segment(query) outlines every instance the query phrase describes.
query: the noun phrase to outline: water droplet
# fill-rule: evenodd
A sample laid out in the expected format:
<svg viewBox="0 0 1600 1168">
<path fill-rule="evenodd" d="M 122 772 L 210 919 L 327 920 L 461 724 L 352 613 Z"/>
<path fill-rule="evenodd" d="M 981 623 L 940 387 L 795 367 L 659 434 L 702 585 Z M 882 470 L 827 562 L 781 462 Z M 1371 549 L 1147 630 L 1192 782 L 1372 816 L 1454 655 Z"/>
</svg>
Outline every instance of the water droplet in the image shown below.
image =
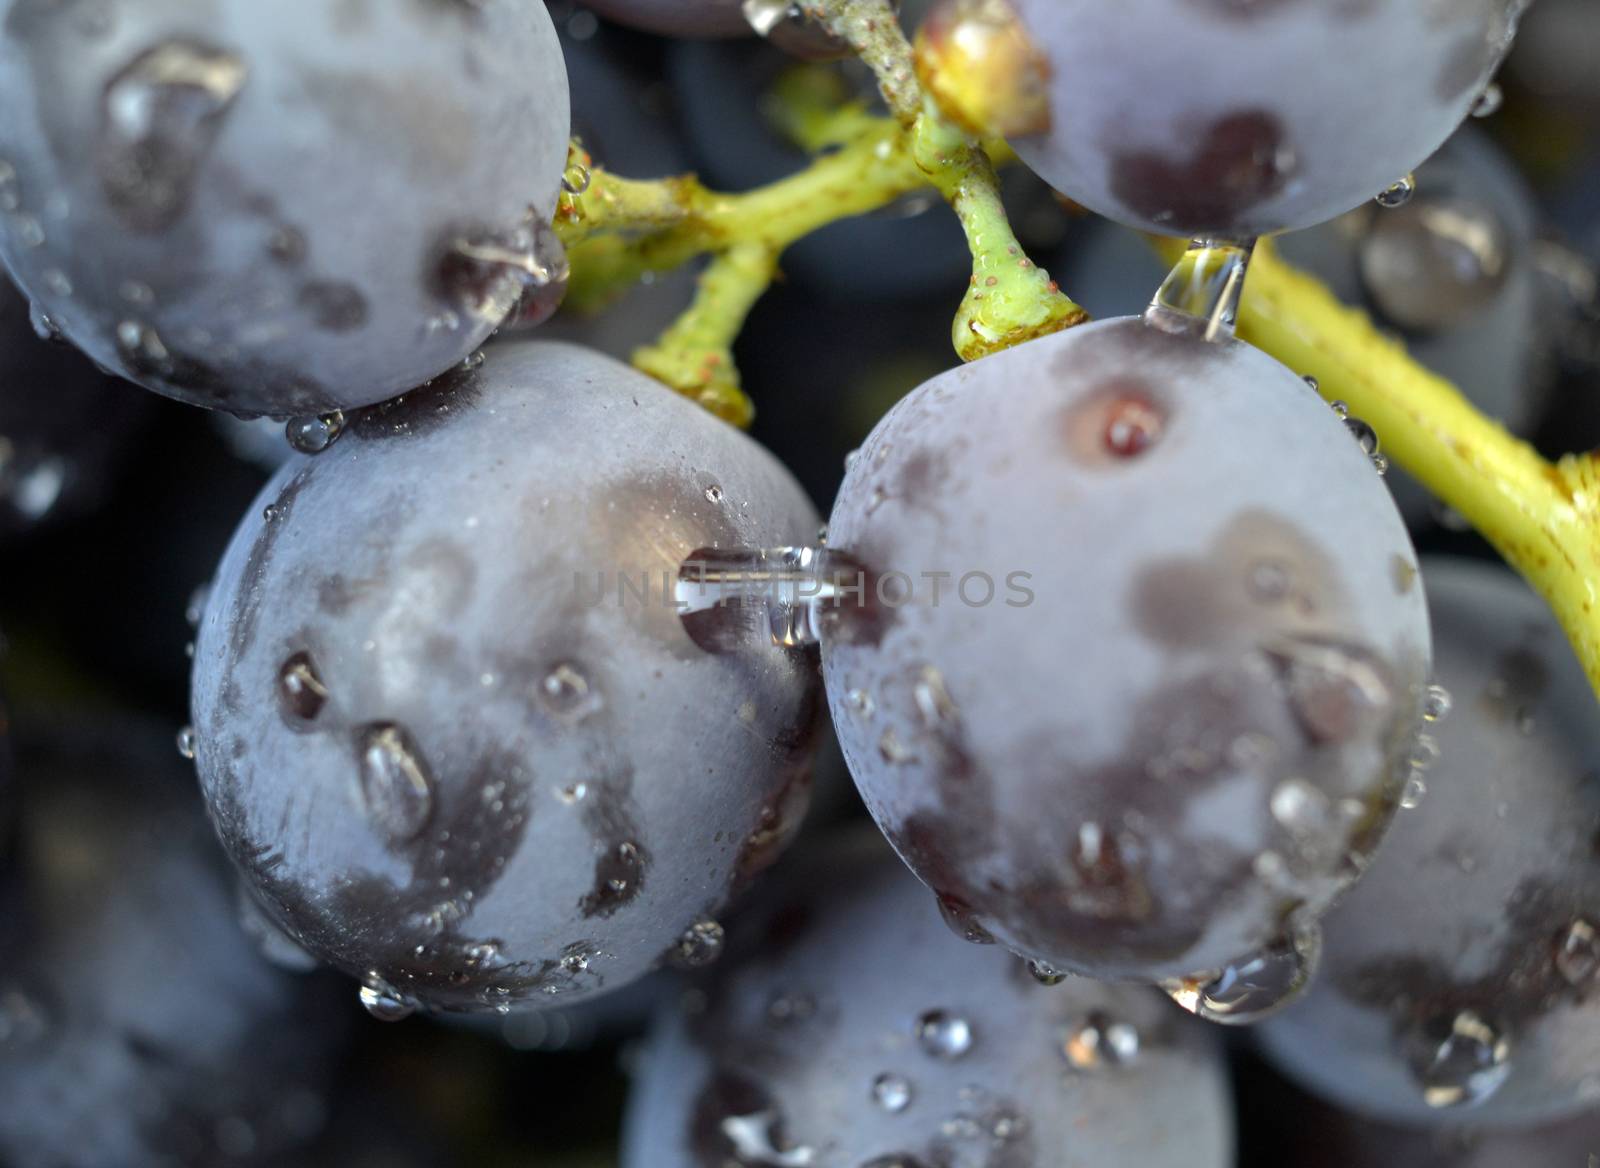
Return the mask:
<svg viewBox="0 0 1600 1168">
<path fill-rule="evenodd" d="M 1026 963 L 1026 968 L 1031 978 L 1040 985 L 1050 987 L 1058 985 L 1065 981 L 1069 975 L 1042 961 L 1030 958 Z"/>
<path fill-rule="evenodd" d="M 919 1044 L 926 1053 L 940 1059 L 953 1060 L 964 1056 L 971 1050 L 975 1037 L 972 1028 L 966 1019 L 943 1010 L 932 1010 L 920 1015 L 916 1025 L 916 1036 Z"/>
<path fill-rule="evenodd" d="M 901 765 L 915 761 L 914 756 L 892 728 L 886 728 L 880 736 L 878 743 L 878 752 L 883 760 L 892 765 Z"/>
<path fill-rule="evenodd" d="M 589 790 L 587 783 L 581 781 L 563 788 L 557 792 L 558 798 L 567 805 L 573 805 L 580 802 L 587 797 Z"/>
<path fill-rule="evenodd" d="M 1318 378 L 1313 375 L 1307 374 L 1302 379 L 1312 392 L 1320 392 L 1320 383 Z"/>
<path fill-rule="evenodd" d="M 1096 1010 L 1071 1028 L 1062 1047 L 1063 1054 L 1074 1070 L 1095 1071 L 1131 1066 L 1138 1057 L 1141 1039 L 1138 1030 L 1131 1024 L 1118 1021 Z"/>
<path fill-rule="evenodd" d="M 185 608 L 185 618 L 190 628 L 198 629 L 204 616 L 210 593 L 210 584 L 202 584 L 192 592 Z"/>
<path fill-rule="evenodd" d="M 870 719 L 874 716 L 876 708 L 875 703 L 870 694 L 860 688 L 853 688 L 846 694 L 846 700 L 851 709 L 865 719 Z"/>
<path fill-rule="evenodd" d="M 717 484 L 713 484 L 706 487 L 704 493 L 706 499 L 713 504 L 720 503 L 724 497 L 722 489 Z"/>
<path fill-rule="evenodd" d="M 574 662 L 561 662 L 549 670 L 540 683 L 540 695 L 545 705 L 553 714 L 567 721 L 579 721 L 601 708 L 603 701 L 599 690 L 592 685 L 580 665 Z"/>
<path fill-rule="evenodd" d="M 196 733 L 192 726 L 185 726 L 178 733 L 176 741 L 177 749 L 180 756 L 187 760 L 194 760 L 197 752 L 197 740 Z"/>
<path fill-rule="evenodd" d="M 914 685 L 913 695 L 919 713 L 926 726 L 933 727 L 953 721 L 957 718 L 957 708 L 946 687 L 942 674 L 934 667 L 930 665 L 922 668 Z"/>
<path fill-rule="evenodd" d="M 1318 833 L 1328 825 L 1331 809 L 1330 802 L 1326 794 L 1306 780 L 1299 778 L 1288 778 L 1279 783 L 1274 789 L 1270 798 L 1270 810 L 1275 820 L 1288 831 L 1296 835 L 1306 835 Z"/>
<path fill-rule="evenodd" d="M 1487 118 L 1499 111 L 1503 104 L 1503 92 L 1498 83 L 1490 82 L 1478 96 L 1475 100 L 1471 109 L 1471 116 L 1475 118 Z"/>
<path fill-rule="evenodd" d="M 752 30 L 762 37 L 768 37 L 780 24 L 801 18 L 801 10 L 794 0 L 743 0 L 742 11 L 746 21 Z"/>
<path fill-rule="evenodd" d="M 904 1077 L 891 1073 L 884 1073 L 877 1076 L 872 1083 L 871 1092 L 873 1101 L 883 1110 L 892 1114 L 898 1114 L 905 1111 L 911 1104 L 913 1096 L 912 1084 Z"/>
<path fill-rule="evenodd" d="M 396 1022 L 404 1019 L 414 1013 L 417 1007 L 416 1003 L 407 998 L 375 972 L 367 974 L 359 990 L 359 1000 L 368 1013 L 379 1021 Z"/>
<path fill-rule="evenodd" d="M 564 972 L 571 974 L 583 973 L 588 971 L 590 962 L 590 954 L 581 949 L 565 952 L 558 963 Z"/>
<path fill-rule="evenodd" d="M 1403 787 L 1399 802 L 1403 809 L 1411 810 L 1420 806 L 1427 794 L 1426 782 L 1420 773 L 1414 772 L 1408 776 Z"/>
<path fill-rule="evenodd" d="M 1591 981 L 1600 967 L 1600 937 L 1593 926 L 1585 920 L 1580 919 L 1573 922 L 1556 941 L 1554 959 L 1557 970 L 1570 985 L 1579 986 Z"/>
<path fill-rule="evenodd" d="M 449 239 L 437 269 L 436 286 L 439 295 L 464 314 L 482 321 L 523 328 L 541 322 L 554 312 L 570 272 L 564 249 L 550 226 L 532 217 L 509 232 L 469 231 Z M 555 293 L 554 303 L 547 303 L 546 291 Z"/>
<path fill-rule="evenodd" d="M 321 415 L 293 418 L 286 423 L 285 434 L 289 445 L 296 451 L 303 454 L 314 455 L 325 451 L 337 441 L 345 430 L 345 417 L 342 411 L 335 410 Z"/>
<path fill-rule="evenodd" d="M 1423 1026 L 1413 1035 L 1409 1052 L 1412 1070 L 1421 1089 L 1424 1101 L 1429 1107 L 1440 1109 L 1481 1103 L 1498 1090 L 1510 1073 L 1511 1040 L 1473 1011 L 1465 1010 L 1449 1018 L 1436 1020 Z"/>
<path fill-rule="evenodd" d="M 1376 196 L 1376 202 L 1382 207 L 1391 209 L 1403 206 L 1411 200 L 1417 189 L 1415 175 L 1408 173 Z"/>
<path fill-rule="evenodd" d="M 1156 293 L 1144 315 L 1145 323 L 1164 331 L 1196 336 L 1209 341 L 1228 340 L 1234 335 L 1240 298 L 1254 246 L 1254 240 L 1240 242 L 1201 239 L 1193 241 Z"/>
<path fill-rule="evenodd" d="M 51 317 L 36 303 L 30 303 L 29 312 L 30 324 L 35 334 L 41 341 L 50 342 L 60 341 L 61 336 L 59 328 Z"/>
<path fill-rule="evenodd" d="M 972 908 L 955 897 L 941 894 L 936 896 L 936 901 L 943 920 L 956 936 L 970 943 L 982 945 L 994 945 L 997 939 L 985 928 Z"/>
<path fill-rule="evenodd" d="M 281 707 L 287 717 L 308 722 L 316 720 L 328 698 L 328 690 L 320 678 L 314 661 L 308 651 L 298 651 L 283 662 L 278 675 L 278 694 Z"/>
<path fill-rule="evenodd" d="M 105 88 L 101 113 L 99 149 L 96 154 L 102 189 L 113 210 L 133 231 L 158 232 L 172 225 L 186 209 L 194 179 L 227 111 L 244 85 L 248 71 L 242 57 L 196 43 L 173 40 L 157 46 L 136 57 Z"/>
<path fill-rule="evenodd" d="M 675 597 L 685 629 L 696 644 L 710 651 L 721 651 L 746 643 L 749 633 L 760 626 L 749 614 L 765 615 L 764 623 L 774 644 L 790 648 L 816 644 L 820 637 L 821 612 L 840 597 L 841 584 L 859 599 L 858 570 L 839 555 L 823 547 L 787 547 L 762 549 L 700 548 L 680 565 Z"/>
<path fill-rule="evenodd" d="M 717 921 L 707 918 L 695 922 L 681 935 L 672 952 L 673 963 L 682 968 L 700 968 L 713 962 L 722 954 L 725 938 L 724 929 Z"/>
<path fill-rule="evenodd" d="M 365 728 L 359 737 L 360 787 L 367 813 L 373 824 L 391 843 L 400 844 L 411 840 L 421 833 L 431 814 L 433 802 L 433 783 L 431 775 L 418 750 L 404 729 L 393 723 L 375 723 Z"/>
<path fill-rule="evenodd" d="M 732 1146 L 736 1157 L 732 1164 L 759 1166 L 763 1168 L 807 1168 L 815 1162 L 816 1153 L 813 1148 L 802 1145 L 787 1146 L 787 1141 L 781 1138 L 782 1124 L 776 1110 L 764 1110 L 752 1114 L 724 1117 L 720 1125 L 722 1133 Z"/>
<path fill-rule="evenodd" d="M 1297 999 L 1308 988 L 1321 954 L 1321 930 L 1315 923 L 1304 926 L 1258 953 L 1228 965 L 1222 972 L 1166 981 L 1161 986 L 1179 1006 L 1201 1018 L 1226 1025 L 1248 1025 L 1266 1017 Z"/>
<path fill-rule="evenodd" d="M 1441 752 L 1437 740 L 1431 735 L 1422 732 L 1417 737 L 1413 745 L 1409 760 L 1412 767 L 1420 771 L 1431 769 L 1439 760 Z"/>
<path fill-rule="evenodd" d="M 138 376 L 161 377 L 169 375 L 173 369 L 172 357 L 158 333 L 152 328 L 136 320 L 124 320 L 117 325 L 115 340 L 118 353 L 131 372 Z"/>
<path fill-rule="evenodd" d="M 1431 723 L 1442 721 L 1448 716 L 1452 708 L 1452 697 L 1446 688 L 1437 684 L 1428 685 L 1425 695 L 1423 709 L 1424 720 Z"/>
</svg>

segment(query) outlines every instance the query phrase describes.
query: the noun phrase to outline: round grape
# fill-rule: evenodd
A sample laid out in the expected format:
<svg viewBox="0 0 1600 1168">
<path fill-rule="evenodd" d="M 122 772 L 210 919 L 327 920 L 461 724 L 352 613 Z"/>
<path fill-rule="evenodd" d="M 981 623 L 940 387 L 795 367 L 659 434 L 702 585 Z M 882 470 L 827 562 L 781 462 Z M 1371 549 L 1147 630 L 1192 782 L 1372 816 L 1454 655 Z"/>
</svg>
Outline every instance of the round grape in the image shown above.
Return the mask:
<svg viewBox="0 0 1600 1168">
<path fill-rule="evenodd" d="M 1110 5 L 1097 0 L 1010 0 L 1032 44 L 1030 68 L 1044 94 L 1011 136 L 1025 163 L 1068 196 L 1098 213 L 1143 230 L 1179 235 L 1250 237 L 1321 223 L 1379 194 L 1426 159 L 1465 117 L 1508 47 L 1525 0 L 1472 0 L 1440 5 L 1385 0 L 1136 0 Z M 927 36 L 953 37 L 951 17 L 935 17 Z"/>
<path fill-rule="evenodd" d="M 559 46 L 544 6 L 515 0 L 466 0 L 380 5 L 331 5 L 315 0 L 162 0 L 115 6 L 8 0 L 0 5 L 0 239 L 0 256 L 41 313 L 101 365 L 171 397 L 241 413 L 313 414 L 385 400 L 453 366 L 474 351 L 551 262 L 551 216 L 566 155 L 569 103 Z"/>
<path fill-rule="evenodd" d="M 1433 559 L 1424 568 L 1431 605 L 1438 680 L 1453 697 L 1453 711 L 1430 732 L 1440 758 L 1372 866 L 1345 904 L 1327 918 L 1323 973 L 1307 999 L 1264 1028 L 1264 1048 L 1277 1065 L 1314 1091 L 1356 1111 L 1398 1123 L 1530 1124 L 1592 1108 L 1600 1034 L 1594 1003 L 1600 985 L 1600 869 L 1593 843 L 1600 816 L 1600 742 L 1590 686 L 1553 617 L 1537 596 L 1499 566 Z"/>
<path fill-rule="evenodd" d="M 733 888 L 778 854 L 803 813 L 821 702 L 816 656 L 757 637 L 708 653 L 687 634 L 672 593 L 680 563 L 699 548 L 799 543 L 814 536 L 819 520 L 796 484 L 768 453 L 700 408 L 626 366 L 570 345 L 521 341 L 495 345 L 479 366 L 355 417 L 327 453 L 292 461 L 267 487 L 223 559 L 200 632 L 192 691 L 201 783 L 227 849 L 267 908 L 307 951 L 364 981 L 362 999 L 379 1016 L 395 1017 L 419 1005 L 466 1012 L 560 1005 L 633 982 L 662 961 L 714 956 L 702 943 Z"/>
<path fill-rule="evenodd" d="M 921 880 L 997 939 L 1047 966 L 1112 979 L 1158 979 L 1219 972 L 1312 921 L 1353 878 L 1378 841 L 1401 794 L 1428 666 L 1428 629 L 1411 546 L 1380 478 L 1357 441 L 1299 377 L 1243 342 L 1210 343 L 1126 318 L 1076 328 L 934 378 L 896 405 L 854 457 L 830 520 L 830 546 L 862 565 L 861 593 L 826 613 L 822 644 L 829 699 L 846 757 L 870 811 Z"/>
<path fill-rule="evenodd" d="M 732 924 L 729 961 L 686 999 L 662 1008 L 628 1107 L 622 1164 L 627 1168 L 683 1168 L 706 1164 L 889 1166 L 1141 1164 L 1156 1168 L 1219 1168 L 1232 1162 L 1232 1117 L 1226 1077 L 1213 1037 L 1146 989 L 1072 980 L 1052 990 L 1037 985 L 1014 957 L 956 942 L 924 892 L 871 832 L 838 837 L 788 874 L 781 892 Z"/>
<path fill-rule="evenodd" d="M 38 336 L 27 301 L 0 273 L 0 537 L 12 537 L 60 520 L 92 511 L 105 500 L 125 459 L 149 417 L 150 402 L 113 378 L 97 372 L 83 356 L 64 345 L 49 343 Z M 39 321 L 36 326 L 49 334 L 51 322 Z"/>
<path fill-rule="evenodd" d="M 166 730 L 98 713 L 92 722 L 65 722 L 22 735 L 16 839 L 0 888 L 0 1157 L 13 1168 L 122 1168 L 136 1164 L 208 1165 L 273 1163 L 317 1135 L 346 1029 L 325 980 L 294 978 L 265 963 L 237 924 L 235 891 Z"/>
</svg>

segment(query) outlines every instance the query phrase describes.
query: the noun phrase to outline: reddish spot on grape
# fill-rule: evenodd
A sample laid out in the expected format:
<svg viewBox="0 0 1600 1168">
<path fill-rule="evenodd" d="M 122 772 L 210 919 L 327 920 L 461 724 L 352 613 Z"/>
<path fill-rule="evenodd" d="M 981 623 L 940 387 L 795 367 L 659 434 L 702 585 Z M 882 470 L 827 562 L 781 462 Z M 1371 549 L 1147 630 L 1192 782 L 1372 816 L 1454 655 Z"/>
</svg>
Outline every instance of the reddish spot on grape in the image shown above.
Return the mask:
<svg viewBox="0 0 1600 1168">
<path fill-rule="evenodd" d="M 1108 406 L 1102 440 L 1106 450 L 1117 457 L 1128 458 L 1140 455 L 1158 439 L 1164 423 L 1164 411 L 1147 397 L 1140 395 L 1129 395 L 1116 398 Z"/>
<path fill-rule="evenodd" d="M 1198 148 L 1186 159 L 1149 151 L 1113 149 L 1111 180 L 1114 195 L 1138 215 L 1168 231 L 1195 235 L 1246 230 L 1250 210 L 1281 193 L 1298 164 L 1296 153 L 1286 139 L 1284 128 L 1275 115 L 1259 110 L 1234 112 L 1217 120 L 1193 136 Z"/>
</svg>

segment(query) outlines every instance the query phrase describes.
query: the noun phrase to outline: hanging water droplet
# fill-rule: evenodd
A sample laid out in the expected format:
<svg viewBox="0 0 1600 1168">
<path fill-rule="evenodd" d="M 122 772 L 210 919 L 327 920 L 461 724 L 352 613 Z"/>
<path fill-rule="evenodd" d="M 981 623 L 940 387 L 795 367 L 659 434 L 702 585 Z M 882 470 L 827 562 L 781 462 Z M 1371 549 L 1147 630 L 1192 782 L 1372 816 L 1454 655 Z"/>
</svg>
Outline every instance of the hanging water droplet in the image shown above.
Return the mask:
<svg viewBox="0 0 1600 1168">
<path fill-rule="evenodd" d="M 551 712 L 566 721 L 576 722 L 594 713 L 604 704 L 598 688 L 592 686 L 581 666 L 575 662 L 561 662 L 550 669 L 541 681 L 539 690 L 542 701 Z"/>
<path fill-rule="evenodd" d="M 197 750 L 197 740 L 196 733 L 192 726 L 184 726 L 178 733 L 176 741 L 177 750 L 181 757 L 191 761 L 195 759 Z"/>
<path fill-rule="evenodd" d="M 360 788 L 368 816 L 375 828 L 394 844 L 407 843 L 421 833 L 431 814 L 433 802 L 433 783 L 431 775 L 418 750 L 404 729 L 393 723 L 375 723 L 363 729 L 359 742 L 359 762 Z"/>
<path fill-rule="evenodd" d="M 1426 689 L 1423 707 L 1423 719 L 1431 724 L 1444 720 L 1449 714 L 1452 708 L 1452 697 L 1446 688 L 1437 684 L 1431 684 Z"/>
<path fill-rule="evenodd" d="M 1427 794 L 1426 782 L 1420 773 L 1412 772 L 1408 777 L 1403 787 L 1399 802 L 1402 809 L 1411 810 L 1420 806 Z"/>
<path fill-rule="evenodd" d="M 922 668 L 914 685 L 913 695 L 919 713 L 926 726 L 933 727 L 956 720 L 957 712 L 956 706 L 947 689 L 942 674 L 931 665 Z"/>
<path fill-rule="evenodd" d="M 1499 111 L 1503 104 L 1504 99 L 1502 90 L 1498 83 L 1490 82 L 1478 96 L 1475 100 L 1471 109 L 1471 116 L 1475 118 L 1487 118 Z"/>
<path fill-rule="evenodd" d="M 912 1084 L 902 1076 L 887 1072 L 877 1076 L 872 1083 L 871 1091 L 872 1099 L 881 1109 L 892 1114 L 898 1114 L 905 1111 L 911 1104 L 913 1096 Z"/>
<path fill-rule="evenodd" d="M 1415 175 L 1408 173 L 1376 196 L 1376 202 L 1382 207 L 1390 209 L 1401 207 L 1411 200 L 1417 189 Z"/>
<path fill-rule="evenodd" d="M 328 700 L 328 690 L 320 678 L 314 661 L 309 652 L 300 650 L 284 661 L 278 673 L 278 694 L 281 707 L 287 717 L 307 722 L 315 721 Z"/>
<path fill-rule="evenodd" d="M 942 1010 L 932 1010 L 920 1015 L 916 1025 L 916 1034 L 919 1045 L 928 1054 L 940 1059 L 953 1060 L 962 1057 L 971 1050 L 975 1037 L 972 1028 L 965 1018 Z"/>
<path fill-rule="evenodd" d="M 1580 919 L 1574 921 L 1557 940 L 1554 957 L 1556 967 L 1561 976 L 1572 986 L 1580 986 L 1592 980 L 1600 966 L 1600 937 L 1593 926 L 1587 920 Z"/>
<path fill-rule="evenodd" d="M 1255 244 L 1255 240 L 1235 241 L 1201 239 L 1193 241 L 1184 255 L 1163 282 L 1144 314 L 1145 323 L 1164 331 L 1199 337 L 1208 341 L 1225 341 L 1233 337 L 1237 321 L 1239 302 Z"/>
<path fill-rule="evenodd" d="M 30 303 L 29 310 L 30 324 L 34 332 L 39 339 L 46 342 L 55 342 L 61 340 L 60 328 L 38 303 Z"/>
<path fill-rule="evenodd" d="M 1026 968 L 1031 978 L 1040 985 L 1050 987 L 1058 985 L 1065 981 L 1068 975 L 1045 962 L 1030 958 L 1026 963 Z"/>
<path fill-rule="evenodd" d="M 1258 953 L 1228 965 L 1222 972 L 1166 981 L 1161 986 L 1179 1006 L 1201 1018 L 1226 1025 L 1248 1025 L 1266 1017 L 1297 999 L 1308 988 L 1321 954 L 1321 929 L 1314 923 L 1299 928 Z"/>
<path fill-rule="evenodd" d="M 1371 461 L 1380 474 L 1386 473 L 1388 465 L 1387 457 L 1381 453 L 1379 438 L 1375 430 L 1364 421 L 1349 414 L 1347 408 L 1339 413 L 1348 431 Z M 1343 406 L 1344 402 L 1337 405 Z"/>
<path fill-rule="evenodd" d="M 1411 1040 L 1409 1053 L 1412 1070 L 1421 1089 L 1424 1101 L 1429 1107 L 1440 1109 L 1481 1103 L 1496 1092 L 1510 1074 L 1511 1040 L 1474 1011 L 1465 1010 L 1449 1018 L 1436 1020 L 1420 1027 Z"/>
<path fill-rule="evenodd" d="M 818 643 L 823 610 L 843 594 L 862 596 L 857 569 L 839 554 L 823 547 L 785 547 L 766 549 L 697 549 L 680 566 L 674 597 L 685 628 L 694 642 L 709 651 L 721 651 L 741 645 L 758 625 L 750 614 L 761 615 L 774 643 L 789 648 Z"/>
<path fill-rule="evenodd" d="M 784 22 L 799 19 L 801 14 L 795 0 L 743 0 L 742 12 L 747 23 L 753 31 L 763 38 L 770 36 L 773 31 Z"/>
<path fill-rule="evenodd" d="M 707 918 L 695 922 L 681 935 L 672 952 L 673 963 L 683 968 L 700 968 L 713 962 L 722 954 L 725 938 L 724 929 L 717 921 Z"/>
<path fill-rule="evenodd" d="M 134 231 L 152 233 L 170 227 L 187 209 L 193 182 L 226 114 L 244 85 L 248 72 L 245 61 L 234 54 L 192 42 L 173 40 L 143 52 L 110 81 L 104 91 L 96 159 L 104 197 L 122 221 Z"/>
<path fill-rule="evenodd" d="M 1441 752 L 1437 740 L 1430 734 L 1422 733 L 1417 735 L 1409 760 L 1412 767 L 1420 771 L 1431 769 L 1439 760 Z"/>
<path fill-rule="evenodd" d="M 1308 374 L 1303 376 L 1303 380 L 1308 387 L 1314 392 L 1320 392 L 1320 383 L 1318 378 L 1313 375 Z"/>
<path fill-rule="evenodd" d="M 997 940 L 983 925 L 972 908 L 955 897 L 941 894 L 936 896 L 936 901 L 943 920 L 956 936 L 970 943 L 982 945 L 993 945 Z"/>
<path fill-rule="evenodd" d="M 417 1006 L 376 973 L 372 971 L 364 980 L 358 992 L 360 1003 L 376 1020 L 387 1022 L 395 1022 L 403 1020 L 415 1012 Z"/>
<path fill-rule="evenodd" d="M 1062 1048 L 1063 1055 L 1074 1069 L 1082 1071 L 1096 1071 L 1131 1066 L 1138 1057 L 1141 1039 L 1138 1030 L 1129 1023 L 1116 1021 L 1102 1012 L 1094 1011 L 1069 1030 Z"/>
<path fill-rule="evenodd" d="M 204 616 L 210 593 L 210 584 L 202 584 L 192 592 L 185 608 L 185 618 L 190 628 L 198 630 Z"/>
<path fill-rule="evenodd" d="M 300 417 L 289 420 L 285 428 L 286 439 L 291 447 L 299 453 L 313 455 L 323 452 L 336 442 L 345 430 L 345 418 L 343 412 L 335 410 L 321 415 Z"/>
</svg>

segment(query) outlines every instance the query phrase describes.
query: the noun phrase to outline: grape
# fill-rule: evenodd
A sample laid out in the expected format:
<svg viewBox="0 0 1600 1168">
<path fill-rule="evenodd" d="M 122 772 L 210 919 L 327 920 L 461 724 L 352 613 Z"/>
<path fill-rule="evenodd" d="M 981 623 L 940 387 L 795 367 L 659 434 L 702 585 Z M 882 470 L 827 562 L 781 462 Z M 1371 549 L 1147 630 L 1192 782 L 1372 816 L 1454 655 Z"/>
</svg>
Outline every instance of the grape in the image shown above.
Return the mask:
<svg viewBox="0 0 1600 1168">
<path fill-rule="evenodd" d="M 323 455 L 293 460 L 267 487 L 226 554 L 200 629 L 192 702 L 202 785 L 226 847 L 265 906 L 308 951 L 364 981 L 363 1001 L 390 1017 L 418 1005 L 466 1012 L 565 1004 L 633 982 L 711 923 L 734 887 L 777 855 L 804 809 L 821 694 L 815 656 L 754 638 L 721 654 L 698 648 L 664 590 L 697 548 L 798 543 L 814 536 L 819 520 L 793 479 L 751 440 L 629 367 L 569 345 L 515 341 L 494 345 L 481 365 L 353 418 L 344 437 Z"/>
<path fill-rule="evenodd" d="M 66 346 L 50 344 L 36 336 L 27 302 L 0 273 L 0 538 L 15 536 L 52 522 L 92 511 L 104 501 L 126 456 L 149 417 L 148 403 L 112 378 L 98 373 L 89 362 Z"/>
<path fill-rule="evenodd" d="M 1399 1123 L 1440 1122 L 1466 1106 L 1475 1125 L 1524 1124 L 1559 1118 L 1590 1107 L 1600 1034 L 1592 1004 L 1600 968 L 1600 922 L 1594 916 L 1600 873 L 1593 849 L 1600 791 L 1593 767 L 1600 755 L 1591 691 L 1555 620 L 1537 596 L 1499 567 L 1440 559 L 1424 564 L 1434 623 L 1437 679 L 1453 695 L 1455 709 L 1435 730 L 1440 758 L 1418 807 L 1402 816 L 1388 844 L 1346 903 L 1327 919 L 1323 975 L 1304 1002 L 1265 1028 L 1265 1050 L 1278 1065 L 1310 1088 L 1354 1110 Z"/>
<path fill-rule="evenodd" d="M 512 0 L 333 6 L 317 0 L 157 0 L 117 8 L 8 0 L 0 44 L 0 256 L 33 301 L 66 336 L 104 366 L 171 397 L 241 413 L 314 414 L 388 399 L 461 361 L 489 335 L 548 256 L 548 228 L 566 155 L 568 103 L 559 46 L 543 6 Z"/>
<path fill-rule="evenodd" d="M 1049 182 L 1089 209 L 1139 229 L 1184 235 L 1249 237 L 1321 223 L 1379 194 L 1432 153 L 1467 114 L 1508 46 L 1525 0 L 1469 0 L 1443 5 L 1361 0 L 1133 0 L 1113 5 L 1096 0 L 1011 0 L 1041 59 L 1036 67 L 1048 92 L 1048 112 L 1013 141 L 1023 160 Z M 947 27 L 935 22 L 928 33 L 937 39 Z"/>
<path fill-rule="evenodd" d="M 1531 430 L 1542 404 L 1549 325 L 1540 307 L 1533 251 L 1539 220 L 1535 198 L 1504 155 L 1482 135 L 1461 131 L 1418 172 L 1418 196 L 1399 209 L 1363 208 L 1322 227 L 1285 236 L 1279 245 L 1284 257 L 1323 279 L 1346 302 L 1366 305 L 1378 324 L 1401 333 L 1412 357 L 1459 387 L 1476 406 L 1521 435 Z M 1430 494 L 1400 470 L 1388 477 L 1403 515 L 1414 525 L 1426 522 L 1433 506 Z"/>
<path fill-rule="evenodd" d="M 1232 1163 L 1232 1117 L 1225 1073 L 1211 1035 L 1141 988 L 1073 981 L 1050 991 L 1035 984 L 1015 959 L 957 943 L 924 893 L 869 830 L 837 838 L 787 875 L 782 893 L 733 923 L 729 944 L 749 951 L 748 962 L 716 969 L 688 1012 L 675 1002 L 662 1010 L 628 1107 L 622 1163 L 627 1168 L 688 1168 L 692 1165 L 834 1165 L 855 1168 L 1126 1164 L 1215 1168 Z"/>
<path fill-rule="evenodd" d="M 101 713 L 91 722 L 71 721 L 28 733 L 19 745 L 22 778 L 13 864 L 0 885 L 0 1159 L 14 1168 L 118 1168 L 144 1164 L 205 1165 L 266 1163 L 306 1142 L 320 1125 L 345 1029 L 321 979 L 294 978 L 265 964 L 238 927 L 228 875 L 164 730 Z"/>
<path fill-rule="evenodd" d="M 1127 318 L 1080 327 L 934 378 L 896 406 L 853 458 L 830 522 L 830 547 L 864 565 L 864 597 L 828 611 L 822 637 L 825 679 L 841 744 L 867 806 L 919 878 L 1001 942 L 1046 966 L 1105 978 L 1147 980 L 1221 972 L 1322 912 L 1373 850 L 1401 794 L 1428 666 L 1428 630 L 1410 542 L 1377 473 L 1335 414 L 1293 373 L 1242 342 L 1209 343 Z M 1215 1015 L 1221 1002 L 1188 1001 Z"/>
</svg>

